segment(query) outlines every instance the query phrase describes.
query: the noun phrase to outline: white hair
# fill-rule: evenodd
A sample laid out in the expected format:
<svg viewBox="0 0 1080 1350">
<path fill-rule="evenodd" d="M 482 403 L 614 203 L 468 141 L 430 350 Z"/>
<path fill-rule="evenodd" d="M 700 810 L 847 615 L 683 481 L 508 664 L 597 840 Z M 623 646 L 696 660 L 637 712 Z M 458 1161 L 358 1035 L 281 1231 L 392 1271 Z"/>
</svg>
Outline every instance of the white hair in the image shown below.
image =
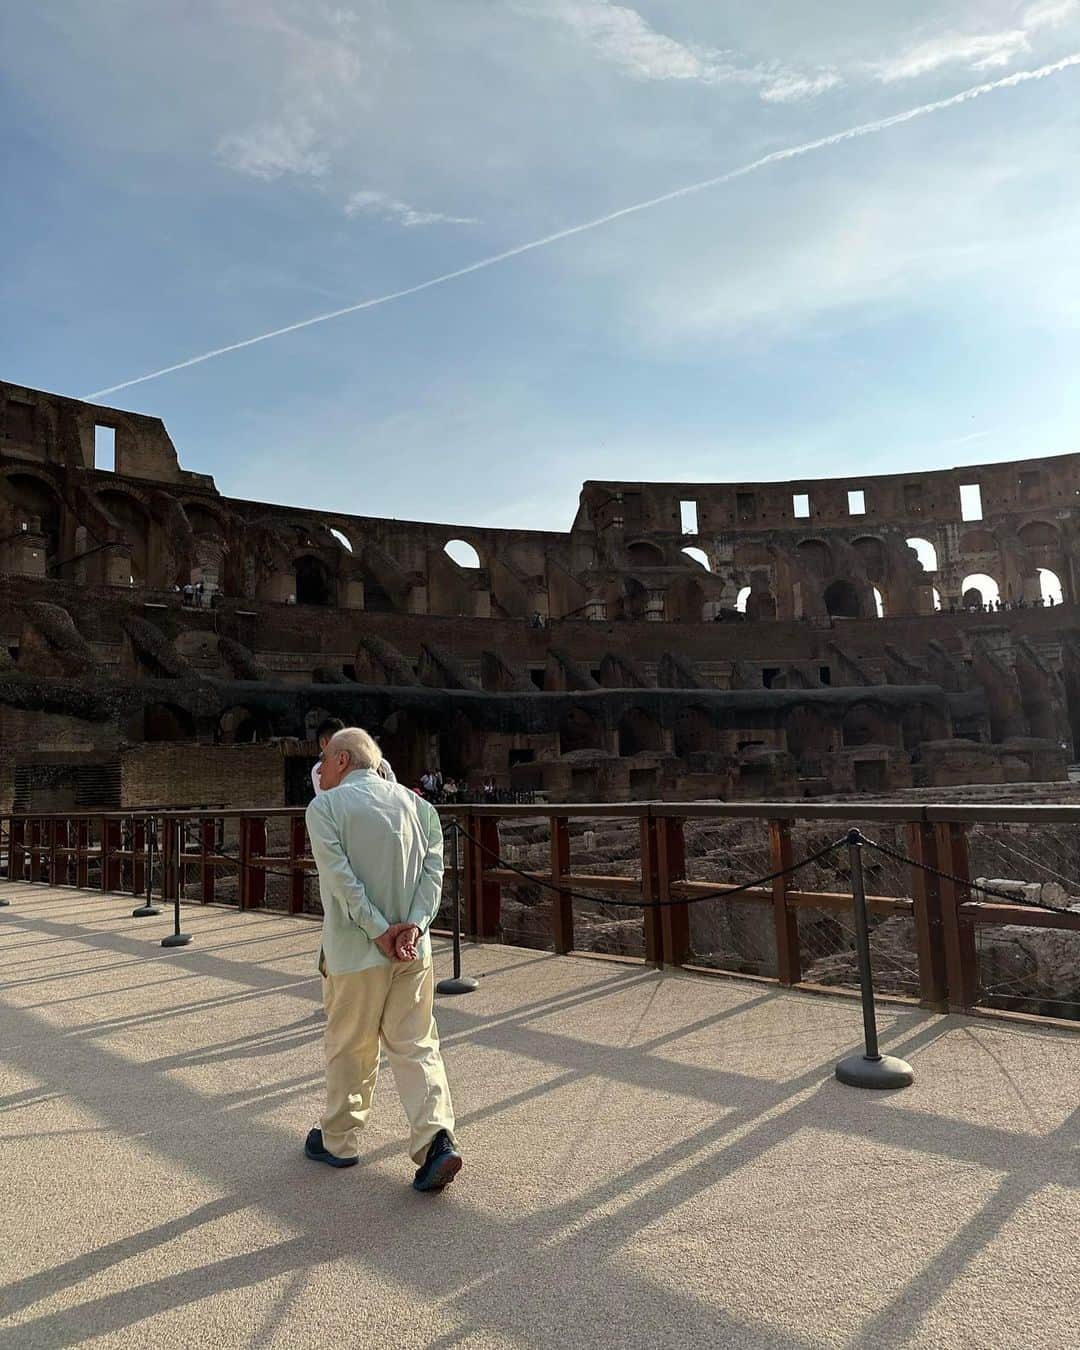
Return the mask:
<svg viewBox="0 0 1080 1350">
<path fill-rule="evenodd" d="M 348 752 L 351 769 L 372 769 L 377 771 L 382 760 L 382 753 L 374 738 L 364 729 L 357 727 L 346 727 L 334 733 L 327 747 L 331 753 Z"/>
</svg>

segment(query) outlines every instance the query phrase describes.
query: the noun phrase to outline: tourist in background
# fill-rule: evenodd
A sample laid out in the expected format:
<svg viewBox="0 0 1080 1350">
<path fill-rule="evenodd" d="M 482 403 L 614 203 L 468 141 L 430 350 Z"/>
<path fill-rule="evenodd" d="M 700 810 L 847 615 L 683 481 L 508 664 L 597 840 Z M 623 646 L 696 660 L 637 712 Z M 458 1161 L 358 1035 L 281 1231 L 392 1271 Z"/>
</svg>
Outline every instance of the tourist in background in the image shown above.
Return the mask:
<svg viewBox="0 0 1080 1350">
<path fill-rule="evenodd" d="M 419 1191 L 437 1191 L 453 1180 L 463 1163 L 454 1141 L 454 1115 L 432 1009 L 434 985 L 428 929 L 440 905 L 443 869 L 443 836 L 438 814 L 424 799 L 378 776 L 381 754 L 372 736 L 357 727 L 335 731 L 320 754 L 322 791 L 307 807 L 306 824 L 317 869 L 324 918 L 318 967 L 323 978 L 327 1093 L 325 1113 L 305 1141 L 305 1156 L 341 1169 L 357 1163 L 359 1133 L 369 1119 L 379 1066 L 380 1042 L 387 1056 L 410 1127 L 410 1156 L 418 1166 L 412 1186 Z"/>
</svg>

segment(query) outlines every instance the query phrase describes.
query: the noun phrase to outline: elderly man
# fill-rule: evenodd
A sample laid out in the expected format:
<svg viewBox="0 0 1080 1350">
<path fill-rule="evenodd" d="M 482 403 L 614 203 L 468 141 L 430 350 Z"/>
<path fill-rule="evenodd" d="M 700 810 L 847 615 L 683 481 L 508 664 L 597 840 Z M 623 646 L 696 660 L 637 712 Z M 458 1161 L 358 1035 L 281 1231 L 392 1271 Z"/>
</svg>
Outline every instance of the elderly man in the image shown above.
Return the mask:
<svg viewBox="0 0 1080 1350">
<path fill-rule="evenodd" d="M 437 812 L 427 801 L 378 775 L 381 753 L 373 738 L 361 728 L 346 728 L 333 733 L 321 754 L 320 792 L 307 808 L 306 825 L 318 871 L 324 917 L 320 961 L 326 1017 L 327 1104 L 319 1126 L 310 1131 L 304 1147 L 308 1158 L 341 1168 L 358 1162 L 358 1136 L 370 1114 L 378 1070 L 380 1041 L 388 1058 L 410 1126 L 410 1153 L 418 1168 L 412 1185 L 419 1191 L 438 1191 L 451 1182 L 463 1163 L 455 1145 L 453 1110 L 432 1010 L 434 985 L 428 929 L 439 907 L 443 866 L 442 832 Z"/>
</svg>

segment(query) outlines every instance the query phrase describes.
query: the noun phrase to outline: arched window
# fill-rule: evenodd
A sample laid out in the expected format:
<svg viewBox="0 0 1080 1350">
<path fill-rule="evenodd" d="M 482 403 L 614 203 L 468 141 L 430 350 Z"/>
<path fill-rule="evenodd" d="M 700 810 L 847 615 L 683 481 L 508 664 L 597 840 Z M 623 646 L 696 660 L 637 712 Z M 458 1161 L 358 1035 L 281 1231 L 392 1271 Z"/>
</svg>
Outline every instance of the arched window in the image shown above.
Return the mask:
<svg viewBox="0 0 1080 1350">
<path fill-rule="evenodd" d="M 936 588 L 932 588 L 933 606 L 935 612 L 941 610 L 942 606 L 941 596 L 939 590 Z"/>
<path fill-rule="evenodd" d="M 882 595 L 878 587 L 873 587 L 873 593 L 876 615 L 879 619 L 885 617 L 884 603 Z"/>
<path fill-rule="evenodd" d="M 455 539 L 447 542 L 444 548 L 445 553 L 460 567 L 471 569 L 479 569 L 481 565 L 479 556 L 475 548 L 463 540 Z"/>
<path fill-rule="evenodd" d="M 846 579 L 839 579 L 832 582 L 825 590 L 824 597 L 827 613 L 833 617 L 861 618 L 861 608 L 858 592 L 854 584 Z"/>
<path fill-rule="evenodd" d="M 1039 568 L 1038 572 L 1040 584 L 1040 592 L 1044 603 L 1050 605 L 1058 605 L 1063 603 L 1063 595 L 1062 586 L 1057 574 L 1046 568 Z"/>
<path fill-rule="evenodd" d="M 744 586 L 738 593 L 735 607 L 738 612 L 745 613 L 747 608 L 747 603 L 751 594 L 751 586 Z"/>
<path fill-rule="evenodd" d="M 701 565 L 707 571 L 711 571 L 709 560 L 705 551 L 697 547 L 684 547 L 682 552 Z"/>
<path fill-rule="evenodd" d="M 936 547 L 928 540 L 916 537 L 907 539 L 906 543 L 916 554 L 924 570 L 928 572 L 936 572 L 938 565 Z"/>
<path fill-rule="evenodd" d="M 962 602 L 963 608 L 977 608 L 994 604 L 1001 598 L 998 583 L 987 574 L 972 574 L 964 578 L 961 585 Z"/>
<path fill-rule="evenodd" d="M 306 555 L 296 560 L 294 568 L 296 584 L 296 602 L 301 605 L 328 606 L 333 603 L 334 593 L 332 578 L 328 568 L 322 560 L 312 555 Z"/>
</svg>

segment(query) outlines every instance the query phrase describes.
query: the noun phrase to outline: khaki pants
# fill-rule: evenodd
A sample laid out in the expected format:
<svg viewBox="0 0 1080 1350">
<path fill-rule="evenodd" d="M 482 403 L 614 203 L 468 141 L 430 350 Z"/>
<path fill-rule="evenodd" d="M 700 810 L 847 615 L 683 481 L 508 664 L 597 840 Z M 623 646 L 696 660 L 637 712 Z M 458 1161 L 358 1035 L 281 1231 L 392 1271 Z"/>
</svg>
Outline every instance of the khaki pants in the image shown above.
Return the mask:
<svg viewBox="0 0 1080 1350">
<path fill-rule="evenodd" d="M 402 1104 L 410 1123 L 410 1155 L 420 1165 L 434 1136 L 444 1128 L 453 1137 L 454 1115 L 433 1014 L 434 968 L 429 960 L 389 964 L 339 975 L 327 974 L 321 960 L 326 1027 L 324 1037 L 327 1079 L 327 1105 L 321 1123 L 324 1147 L 341 1158 L 358 1155 L 358 1134 L 369 1118 L 378 1073 L 380 1039 L 391 1067 Z"/>
</svg>

